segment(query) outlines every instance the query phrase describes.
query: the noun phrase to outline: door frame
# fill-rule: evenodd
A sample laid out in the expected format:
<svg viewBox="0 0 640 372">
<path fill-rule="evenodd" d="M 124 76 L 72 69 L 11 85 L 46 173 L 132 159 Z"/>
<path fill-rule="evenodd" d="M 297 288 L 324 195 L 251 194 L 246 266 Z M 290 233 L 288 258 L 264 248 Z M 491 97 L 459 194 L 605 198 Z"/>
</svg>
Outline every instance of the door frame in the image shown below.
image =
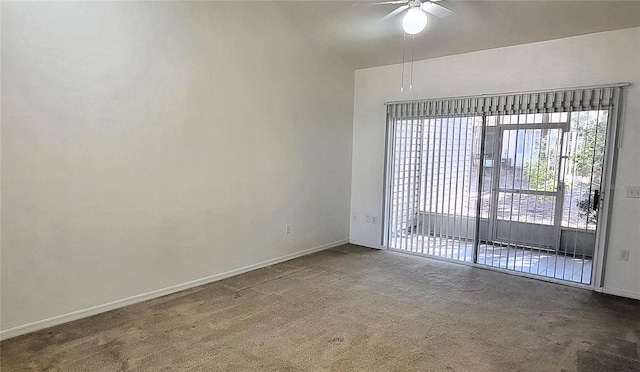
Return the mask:
<svg viewBox="0 0 640 372">
<path fill-rule="evenodd" d="M 621 124 L 623 121 L 626 89 L 624 88 L 617 90 L 619 97 L 613 101 L 608 109 L 608 117 L 603 166 L 603 172 L 599 197 L 599 203 L 600 207 L 597 212 L 596 235 L 596 245 L 593 260 L 593 264 L 592 281 L 590 287 L 595 291 L 600 292 L 604 292 L 604 284 L 608 251 L 608 244 L 610 235 L 611 223 L 610 215 L 611 215 L 614 192 L 615 188 L 613 182 L 616 176 L 618 151 L 621 145 Z"/>
</svg>

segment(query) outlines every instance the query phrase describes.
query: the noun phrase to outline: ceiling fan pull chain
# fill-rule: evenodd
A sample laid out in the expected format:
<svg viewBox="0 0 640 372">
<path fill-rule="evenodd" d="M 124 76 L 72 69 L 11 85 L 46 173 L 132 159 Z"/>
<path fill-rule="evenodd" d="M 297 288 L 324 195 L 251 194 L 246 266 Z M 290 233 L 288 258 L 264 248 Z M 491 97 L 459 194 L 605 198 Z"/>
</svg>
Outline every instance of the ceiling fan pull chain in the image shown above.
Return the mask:
<svg viewBox="0 0 640 372">
<path fill-rule="evenodd" d="M 416 35 L 412 35 L 412 39 L 411 44 L 412 42 L 411 51 L 411 59 L 410 78 L 410 90 L 412 90 L 412 86 L 413 86 L 412 82 L 413 74 L 414 54 L 415 36 Z"/>
<path fill-rule="evenodd" d="M 406 34 L 407 33 L 403 32 L 403 41 L 402 56 L 402 60 L 401 79 L 401 87 L 400 91 L 403 92 L 404 90 L 404 77 L 405 57 L 405 48 L 406 38 Z"/>
</svg>

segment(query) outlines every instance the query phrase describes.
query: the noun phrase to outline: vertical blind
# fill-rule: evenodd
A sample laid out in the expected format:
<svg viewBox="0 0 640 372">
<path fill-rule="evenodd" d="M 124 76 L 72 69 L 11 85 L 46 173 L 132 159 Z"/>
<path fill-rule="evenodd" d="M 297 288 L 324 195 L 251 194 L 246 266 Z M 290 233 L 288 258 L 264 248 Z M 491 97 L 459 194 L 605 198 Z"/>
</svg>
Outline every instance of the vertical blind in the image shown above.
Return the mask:
<svg viewBox="0 0 640 372">
<path fill-rule="evenodd" d="M 519 186 L 513 168 L 519 165 L 521 173 L 526 163 L 543 159 L 552 160 L 560 156 L 554 148 L 571 142 L 569 135 L 563 143 L 558 135 L 567 131 L 572 120 L 587 112 L 604 112 L 617 115 L 626 83 L 608 85 L 539 91 L 387 103 L 387 146 L 384 244 L 388 247 L 469 262 L 478 262 L 479 236 L 492 236 L 494 240 L 501 235 L 496 229 L 508 226 L 507 240 L 513 243 L 512 226 L 520 227 L 530 216 L 518 216 L 511 206 L 501 205 L 501 216 L 491 210 L 499 207 L 496 200 L 489 200 L 491 193 L 502 192 L 501 203 L 512 203 L 516 200 L 548 199 L 554 201 L 559 200 L 553 186 L 540 190 L 533 190 L 518 177 Z M 541 246 L 560 245 L 560 232 L 556 238 L 549 233 L 553 230 L 537 229 L 538 238 L 523 243 L 538 247 L 538 259 Z M 501 154 L 493 154 L 512 148 L 527 152 L 528 156 L 502 159 Z M 511 179 L 497 179 L 495 167 L 511 167 Z M 553 225 L 551 214 L 537 218 L 535 223 Z M 511 225 L 498 221 L 487 224 L 486 219 L 492 216 L 503 221 L 510 221 Z M 489 264 L 488 249 L 486 245 L 482 260 Z M 543 135 L 546 154 L 534 148 L 541 146 Z M 558 201 L 556 212 L 562 214 L 562 201 Z M 579 282 L 588 283 L 581 273 Z M 491 164 L 496 158 L 501 164 Z M 565 161 L 564 166 L 570 165 L 571 161 Z M 586 261 L 582 252 L 582 265 Z M 524 255 L 515 259 L 525 260 Z"/>
</svg>

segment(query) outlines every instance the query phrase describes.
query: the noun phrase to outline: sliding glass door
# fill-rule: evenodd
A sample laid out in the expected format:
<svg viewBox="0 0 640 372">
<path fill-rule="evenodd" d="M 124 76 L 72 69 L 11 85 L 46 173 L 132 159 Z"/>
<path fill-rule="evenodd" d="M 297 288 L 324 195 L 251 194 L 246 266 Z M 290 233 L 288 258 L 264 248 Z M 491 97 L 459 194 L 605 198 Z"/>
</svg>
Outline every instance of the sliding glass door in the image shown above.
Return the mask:
<svg viewBox="0 0 640 372">
<path fill-rule="evenodd" d="M 391 249 L 482 265 L 590 285 L 597 242 L 598 223 L 603 196 L 601 182 L 604 174 L 609 113 L 618 90 L 608 89 L 580 91 L 580 105 L 576 104 L 577 93 L 543 93 L 552 101 L 541 104 L 540 96 L 501 97 L 482 103 L 468 99 L 397 104 L 388 111 L 387 163 L 384 244 Z M 589 104 L 583 104 L 585 95 Z"/>
</svg>

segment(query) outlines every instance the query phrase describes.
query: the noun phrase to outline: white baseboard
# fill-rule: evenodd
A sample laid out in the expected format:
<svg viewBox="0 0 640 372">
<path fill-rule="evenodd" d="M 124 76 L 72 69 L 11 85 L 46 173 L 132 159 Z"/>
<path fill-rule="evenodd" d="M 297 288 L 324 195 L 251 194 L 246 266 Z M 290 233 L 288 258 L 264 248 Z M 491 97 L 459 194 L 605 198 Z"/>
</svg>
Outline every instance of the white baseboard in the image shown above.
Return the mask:
<svg viewBox="0 0 640 372">
<path fill-rule="evenodd" d="M 624 290 L 612 288 L 604 287 L 602 289 L 601 287 L 601 292 L 607 294 L 623 297 L 625 297 L 633 299 L 640 300 L 640 293 Z"/>
<path fill-rule="evenodd" d="M 366 247 L 376 249 L 380 249 L 382 250 L 387 249 L 381 245 L 377 244 L 366 243 L 354 240 L 349 240 L 349 243 L 352 244 Z"/>
<path fill-rule="evenodd" d="M 148 300 L 174 293 L 234 276 L 254 270 L 272 265 L 348 243 L 348 239 L 345 239 L 297 252 L 232 270 L 218 274 L 160 289 L 126 298 L 53 317 L 26 324 L 0 331 L 0 340 L 3 340 L 80 319 Z"/>
</svg>

